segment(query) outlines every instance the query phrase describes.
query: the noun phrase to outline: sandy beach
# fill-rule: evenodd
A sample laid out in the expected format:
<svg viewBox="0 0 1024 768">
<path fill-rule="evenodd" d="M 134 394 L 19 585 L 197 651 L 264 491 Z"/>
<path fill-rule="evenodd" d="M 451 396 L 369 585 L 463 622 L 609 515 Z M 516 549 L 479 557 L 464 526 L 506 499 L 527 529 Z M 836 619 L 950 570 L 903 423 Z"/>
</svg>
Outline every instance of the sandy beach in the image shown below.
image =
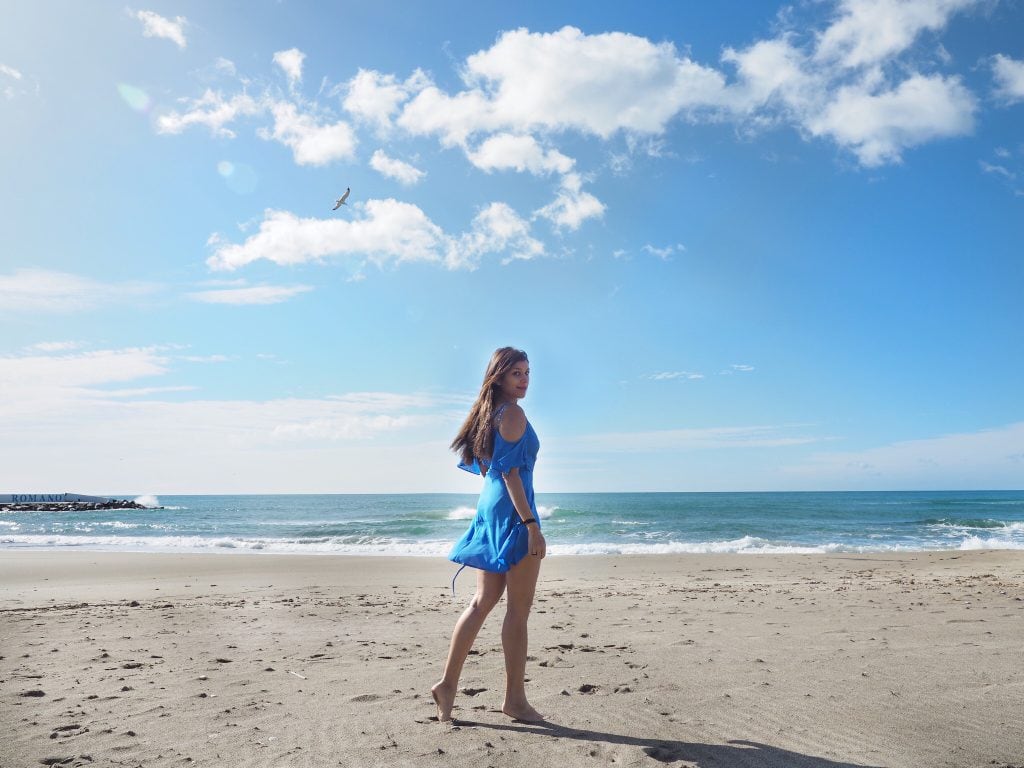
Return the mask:
<svg viewBox="0 0 1024 768">
<path fill-rule="evenodd" d="M 528 691 L 535 706 L 551 719 L 545 726 L 513 722 L 499 712 L 503 681 L 499 609 L 488 621 L 467 664 L 451 728 L 436 722 L 428 687 L 439 678 L 452 624 L 472 594 L 472 572 L 462 574 L 454 602 L 448 585 L 455 568 L 442 559 L 247 555 L 192 555 L 7 551 L 0 554 L 0 708 L 4 737 L 0 742 L 0 765 L 245 766 L 755 766 L 759 768 L 847 768 L 851 766 L 985 768 L 1024 766 L 1024 552 L 991 551 L 858 555 L 718 555 L 548 558 L 544 566 L 531 629 Z"/>
</svg>

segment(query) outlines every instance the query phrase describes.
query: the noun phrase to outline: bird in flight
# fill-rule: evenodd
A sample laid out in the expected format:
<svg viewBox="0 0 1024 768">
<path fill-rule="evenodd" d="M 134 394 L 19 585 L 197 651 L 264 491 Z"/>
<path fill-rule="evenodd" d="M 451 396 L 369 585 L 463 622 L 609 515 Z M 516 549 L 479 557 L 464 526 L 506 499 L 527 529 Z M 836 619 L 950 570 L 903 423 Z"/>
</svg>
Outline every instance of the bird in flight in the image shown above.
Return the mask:
<svg viewBox="0 0 1024 768">
<path fill-rule="evenodd" d="M 336 210 L 342 205 L 347 205 L 346 201 L 349 196 L 350 192 L 350 188 L 346 188 L 345 193 L 337 200 L 335 205 L 332 210 Z"/>
</svg>

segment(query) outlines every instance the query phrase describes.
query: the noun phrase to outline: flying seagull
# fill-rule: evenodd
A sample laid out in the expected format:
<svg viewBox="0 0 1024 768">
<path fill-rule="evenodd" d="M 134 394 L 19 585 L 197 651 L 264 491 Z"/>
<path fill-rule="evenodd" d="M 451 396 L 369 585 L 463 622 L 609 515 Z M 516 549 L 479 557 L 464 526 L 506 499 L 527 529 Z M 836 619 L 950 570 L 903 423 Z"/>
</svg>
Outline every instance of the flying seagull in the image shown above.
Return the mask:
<svg viewBox="0 0 1024 768">
<path fill-rule="evenodd" d="M 346 201 L 350 193 L 350 188 L 346 188 L 345 192 L 336 202 L 336 204 L 332 210 L 336 210 L 342 205 L 347 205 Z"/>
</svg>

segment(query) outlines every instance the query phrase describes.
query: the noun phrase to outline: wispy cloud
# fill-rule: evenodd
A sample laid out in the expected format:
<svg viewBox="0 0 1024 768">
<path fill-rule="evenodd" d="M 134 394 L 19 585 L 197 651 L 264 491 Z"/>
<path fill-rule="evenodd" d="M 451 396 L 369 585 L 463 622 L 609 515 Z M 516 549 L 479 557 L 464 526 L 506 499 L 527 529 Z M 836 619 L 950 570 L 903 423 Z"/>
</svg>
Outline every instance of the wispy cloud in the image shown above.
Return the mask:
<svg viewBox="0 0 1024 768">
<path fill-rule="evenodd" d="M 306 56 L 302 51 L 297 48 L 291 48 L 291 49 L 275 52 L 273 56 L 274 63 L 280 67 L 288 79 L 289 86 L 293 88 L 302 80 L 303 63 Z"/>
<path fill-rule="evenodd" d="M 62 341 L 58 342 L 41 342 L 31 345 L 28 349 L 32 351 L 45 352 L 43 353 L 65 352 L 80 348 L 82 346 L 81 342 L 69 341 Z"/>
<path fill-rule="evenodd" d="M 1024 445 L 1024 421 L 1004 426 L 972 432 L 896 442 L 888 445 L 854 451 L 833 451 L 815 454 L 804 462 L 787 467 L 783 470 L 787 475 L 811 481 L 820 487 L 891 489 L 995 488 L 1020 488 L 1024 482 L 1024 463 L 1019 459 Z"/>
<path fill-rule="evenodd" d="M 668 261 L 672 260 L 672 256 L 676 254 L 685 252 L 686 248 L 681 244 L 670 245 L 663 247 L 656 247 L 646 243 L 642 248 L 643 251 L 664 261 Z"/>
<path fill-rule="evenodd" d="M 180 15 L 172 20 L 164 17 L 152 11 L 145 10 L 133 11 L 129 9 L 128 14 L 142 22 L 144 36 L 167 39 L 175 43 L 179 48 L 184 49 L 187 45 L 184 30 L 188 20 Z"/>
<path fill-rule="evenodd" d="M 979 161 L 980 169 L 986 173 L 987 173 L 1001 176 L 1008 180 L 1012 180 L 1015 178 L 1015 174 L 1003 165 L 989 163 L 983 160 Z"/>
<path fill-rule="evenodd" d="M 206 126 L 214 135 L 233 139 L 236 134 L 228 126 L 240 117 L 260 114 L 265 110 L 265 106 L 244 92 L 226 98 L 218 91 L 207 89 L 199 99 L 181 99 L 186 106 L 185 112 L 169 112 L 157 117 L 157 132 L 168 134 L 178 134 L 195 125 Z"/>
<path fill-rule="evenodd" d="M 686 380 L 700 380 L 705 378 L 704 374 L 686 371 L 665 371 L 656 373 L 644 375 L 642 378 L 649 380 L 656 381 Z"/>
<path fill-rule="evenodd" d="M 1024 100 L 1024 60 L 1017 60 L 998 53 L 992 60 L 993 72 L 996 83 L 996 95 L 1006 103 L 1011 104 Z"/>
<path fill-rule="evenodd" d="M 592 194 L 582 189 L 582 177 L 576 173 L 568 173 L 562 177 L 559 189 L 553 201 L 535 211 L 534 215 L 548 219 L 558 228 L 577 230 L 588 219 L 602 217 L 606 209 L 605 204 Z"/>
<path fill-rule="evenodd" d="M 778 448 L 805 445 L 824 441 L 830 438 L 801 434 L 792 434 L 800 428 L 796 426 L 742 426 L 738 427 L 723 427 L 600 433 L 565 439 L 559 442 L 559 449 L 586 453 L 598 452 L 619 453 L 653 453 L 657 452 L 739 448 Z"/>
<path fill-rule="evenodd" d="M 188 298 L 204 303 L 238 305 L 264 305 L 281 303 L 299 294 L 313 290 L 311 286 L 301 285 L 287 286 L 259 285 L 255 286 L 198 291 L 187 294 Z"/>
<path fill-rule="evenodd" d="M 309 490 L 333 491 L 394 489 L 394 463 L 427 464 L 429 472 L 448 477 L 454 471 L 444 442 L 437 437 L 454 431 L 469 402 L 465 396 L 385 392 L 349 392 L 321 398 L 197 399 L 194 384 L 167 382 L 167 377 L 176 377 L 174 350 L 162 346 L 56 354 L 0 355 L 0 420 L 4 425 L 5 444 L 19 447 L 4 454 L 4 470 L 24 484 L 45 486 L 55 463 L 63 467 L 62 481 L 76 488 L 125 488 L 185 492 L 201 490 L 263 492 Z M 419 487 L 398 483 L 403 490 L 421 490 L 429 475 L 411 473 Z"/>
<path fill-rule="evenodd" d="M 370 160 L 370 166 L 383 175 L 396 180 L 405 185 L 412 185 L 417 183 L 425 176 L 425 172 L 406 162 L 388 156 L 382 149 L 377 149 Z"/>
<path fill-rule="evenodd" d="M 0 274 L 0 314 L 7 312 L 51 312 L 56 313 L 73 312 L 96 308 L 110 303 L 115 296 L 118 302 L 152 293 L 156 288 L 147 284 L 126 282 L 120 283 L 102 282 L 70 273 L 42 269 L 19 269 L 8 275 Z"/>
<path fill-rule="evenodd" d="M 734 364 L 729 367 L 720 371 L 720 375 L 731 375 L 737 373 L 747 373 L 755 370 L 754 366 L 743 364 Z"/>
</svg>

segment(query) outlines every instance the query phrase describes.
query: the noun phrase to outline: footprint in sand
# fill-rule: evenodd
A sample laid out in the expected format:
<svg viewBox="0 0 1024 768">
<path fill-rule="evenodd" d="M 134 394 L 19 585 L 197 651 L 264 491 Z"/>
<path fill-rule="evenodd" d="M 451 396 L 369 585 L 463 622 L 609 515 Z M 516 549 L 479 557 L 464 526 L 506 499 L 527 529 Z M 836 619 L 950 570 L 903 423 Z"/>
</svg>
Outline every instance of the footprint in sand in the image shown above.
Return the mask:
<svg viewBox="0 0 1024 768">
<path fill-rule="evenodd" d="M 379 701 L 382 697 L 377 694 L 360 694 L 349 699 L 353 702 L 364 703 Z"/>
</svg>

